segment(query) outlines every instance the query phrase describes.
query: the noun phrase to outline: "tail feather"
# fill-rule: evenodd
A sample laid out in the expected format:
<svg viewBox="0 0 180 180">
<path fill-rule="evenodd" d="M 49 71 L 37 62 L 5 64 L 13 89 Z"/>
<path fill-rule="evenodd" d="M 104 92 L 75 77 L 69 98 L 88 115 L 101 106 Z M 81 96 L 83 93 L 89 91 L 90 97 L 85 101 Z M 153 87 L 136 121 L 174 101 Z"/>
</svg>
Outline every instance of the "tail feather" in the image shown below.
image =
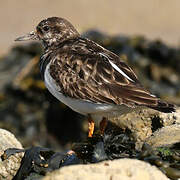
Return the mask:
<svg viewBox="0 0 180 180">
<path fill-rule="evenodd" d="M 157 106 L 148 106 L 151 108 L 157 110 L 161 112 L 167 113 L 171 113 L 176 111 L 175 105 L 168 103 L 164 101 L 158 100 L 158 102 Z"/>
</svg>

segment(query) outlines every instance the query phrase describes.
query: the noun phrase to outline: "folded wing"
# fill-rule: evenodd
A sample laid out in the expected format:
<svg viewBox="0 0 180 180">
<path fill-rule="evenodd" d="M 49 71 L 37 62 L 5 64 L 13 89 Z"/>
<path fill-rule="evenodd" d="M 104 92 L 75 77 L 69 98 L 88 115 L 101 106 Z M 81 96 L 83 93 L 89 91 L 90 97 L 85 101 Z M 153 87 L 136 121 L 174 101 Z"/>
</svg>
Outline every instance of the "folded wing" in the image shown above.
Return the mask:
<svg viewBox="0 0 180 180">
<path fill-rule="evenodd" d="M 62 92 L 67 95 L 74 98 L 80 99 L 97 103 L 115 104 L 119 105 L 123 104 L 133 108 L 133 107 L 138 106 L 145 106 L 161 111 L 166 112 L 170 112 L 174 111 L 174 106 L 165 102 L 160 101 L 158 98 L 153 95 L 142 86 L 137 78 L 137 77 L 130 67 L 125 64 L 119 57 L 109 51 L 103 49 L 103 51 L 89 54 L 87 53 L 84 55 L 76 53 L 71 54 L 71 51 L 67 56 L 67 53 L 61 53 L 57 59 L 55 59 L 51 65 L 51 74 L 61 88 Z"/>
</svg>

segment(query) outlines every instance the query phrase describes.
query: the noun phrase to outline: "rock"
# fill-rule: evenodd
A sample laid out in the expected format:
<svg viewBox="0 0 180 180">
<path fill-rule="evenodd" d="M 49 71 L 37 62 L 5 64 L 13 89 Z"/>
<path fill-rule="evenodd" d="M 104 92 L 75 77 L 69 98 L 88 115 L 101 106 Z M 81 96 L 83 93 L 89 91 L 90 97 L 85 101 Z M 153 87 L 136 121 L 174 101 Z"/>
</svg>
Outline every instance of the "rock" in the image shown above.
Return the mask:
<svg viewBox="0 0 180 180">
<path fill-rule="evenodd" d="M 11 156 L 7 159 L 3 161 L 2 162 L 2 158 L 0 158 L 0 178 L 1 180 L 4 179 L 9 180 L 13 178 L 13 177 L 16 173 L 20 166 L 21 158 L 22 160 L 23 153 L 18 153 L 15 155 Z M 11 148 L 18 148 L 22 149 L 23 148 L 19 141 L 15 138 L 15 136 L 6 130 L 2 129 L 0 129 L 0 145 L 1 143 L 0 150 L 0 156 L 2 156 L 2 155 L 6 149 Z"/>
<path fill-rule="evenodd" d="M 131 131 L 134 138 L 136 142 L 137 149 L 141 148 L 141 146 L 145 141 L 145 140 L 151 136 L 158 130 L 163 127 L 169 126 L 175 124 L 179 124 L 180 122 L 180 108 L 178 107 L 176 112 L 172 113 L 164 113 L 150 109 L 151 108 L 141 109 L 138 110 L 121 116 L 117 118 L 109 119 L 110 121 L 114 123 L 118 126 L 124 129 L 128 129 Z"/>
<path fill-rule="evenodd" d="M 24 179 L 27 180 L 41 180 L 43 178 L 41 177 L 45 177 L 36 173 L 32 173 L 26 178 Z"/>
<path fill-rule="evenodd" d="M 180 124 L 180 107 L 177 107 L 176 112 L 172 113 L 166 113 L 168 114 L 164 113 L 160 113 L 158 114 L 160 119 L 164 120 L 163 121 L 164 126 L 168 126 L 172 124 Z"/>
<path fill-rule="evenodd" d="M 45 177 L 41 180 L 60 180 L 58 179 L 65 180 L 95 180 L 99 179 L 108 180 L 117 180 L 115 179 L 128 180 L 167 180 L 168 178 L 159 170 L 154 166 L 142 161 L 133 159 L 120 159 L 118 160 L 110 161 L 106 161 L 99 163 L 95 164 L 83 165 L 77 165 L 64 167 L 51 173 L 50 173 Z"/>
<path fill-rule="evenodd" d="M 180 125 L 174 124 L 176 125 L 172 125 L 170 126 L 164 127 L 152 134 L 154 135 L 146 139 L 146 143 L 147 143 L 153 147 L 159 147 L 168 145 L 172 145 L 176 143 L 180 142 Z"/>
</svg>

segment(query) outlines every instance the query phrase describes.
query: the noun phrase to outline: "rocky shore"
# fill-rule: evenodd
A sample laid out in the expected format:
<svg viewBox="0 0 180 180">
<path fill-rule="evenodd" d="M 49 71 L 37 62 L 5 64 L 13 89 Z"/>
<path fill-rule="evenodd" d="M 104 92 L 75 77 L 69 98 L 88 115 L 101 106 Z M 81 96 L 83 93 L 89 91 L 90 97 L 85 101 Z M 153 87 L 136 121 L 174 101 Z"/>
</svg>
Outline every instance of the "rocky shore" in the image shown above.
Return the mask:
<svg viewBox="0 0 180 180">
<path fill-rule="evenodd" d="M 92 139 L 87 139 L 87 123 L 86 118 L 74 112 L 54 98 L 46 89 L 41 79 L 39 72 L 38 61 L 43 49 L 40 44 L 34 43 L 13 47 L 9 53 L 5 56 L 0 58 L 0 132 L 0 153 L 1 157 L 0 162 L 0 179 L 42 179 L 83 179 L 169 179 L 167 178 L 176 179 L 180 178 L 180 110 L 178 107 L 180 103 L 180 47 L 174 48 L 168 46 L 160 41 L 150 41 L 143 37 L 110 36 L 94 30 L 84 33 L 83 35 L 95 41 L 119 55 L 133 68 L 142 83 L 153 93 L 160 97 L 177 105 L 177 112 L 169 114 L 160 113 L 154 110 L 146 109 L 141 110 L 124 115 L 116 119 L 111 118 L 106 131 L 104 137 L 99 137 L 98 131 Z M 75 152 L 66 154 L 71 149 Z M 6 151 L 9 148 L 16 148 Z M 77 164 L 72 166 L 67 165 Z"/>
</svg>

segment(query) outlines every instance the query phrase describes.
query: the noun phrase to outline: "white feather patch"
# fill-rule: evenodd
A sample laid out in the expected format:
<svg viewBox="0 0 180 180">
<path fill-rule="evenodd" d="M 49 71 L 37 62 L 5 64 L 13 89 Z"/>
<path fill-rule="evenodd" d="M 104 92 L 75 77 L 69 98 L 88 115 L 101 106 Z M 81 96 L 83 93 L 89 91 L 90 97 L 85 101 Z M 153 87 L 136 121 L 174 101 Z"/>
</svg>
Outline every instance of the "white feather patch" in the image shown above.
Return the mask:
<svg viewBox="0 0 180 180">
<path fill-rule="evenodd" d="M 112 67 L 121 74 L 129 80 L 135 82 L 127 75 L 115 64 L 109 59 L 109 57 L 102 53 L 98 53 L 101 55 L 107 58 Z"/>
</svg>

